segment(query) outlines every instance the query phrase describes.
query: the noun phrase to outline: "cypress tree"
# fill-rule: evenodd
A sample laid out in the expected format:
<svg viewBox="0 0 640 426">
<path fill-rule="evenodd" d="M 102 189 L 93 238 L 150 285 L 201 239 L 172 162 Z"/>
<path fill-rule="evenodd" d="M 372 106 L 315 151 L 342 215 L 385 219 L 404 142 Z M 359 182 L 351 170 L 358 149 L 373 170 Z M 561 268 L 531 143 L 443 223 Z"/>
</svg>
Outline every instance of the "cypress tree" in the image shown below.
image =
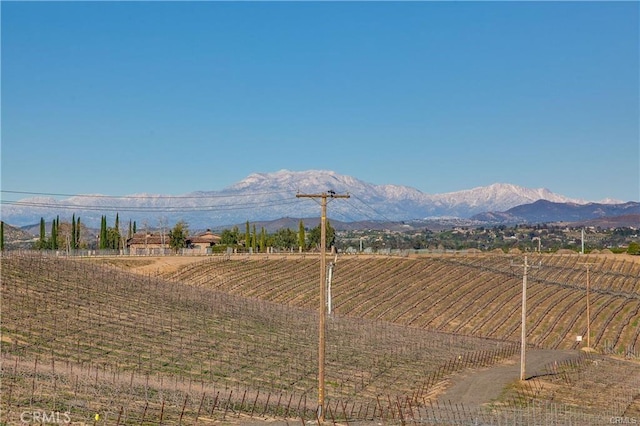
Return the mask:
<svg viewBox="0 0 640 426">
<path fill-rule="evenodd" d="M 133 223 L 133 234 L 134 236 L 137 231 L 137 225 L 135 220 Z"/>
<path fill-rule="evenodd" d="M 266 235 L 265 228 L 263 227 L 261 227 L 260 241 L 259 245 L 260 249 L 261 250 L 259 251 L 264 253 L 266 248 Z"/>
<path fill-rule="evenodd" d="M 108 247 L 109 242 L 108 239 L 108 232 L 107 219 L 105 214 L 103 221 L 104 221 L 104 226 L 103 230 L 104 236 L 103 241 L 104 241 L 103 245 L 103 249 L 107 249 Z"/>
<path fill-rule="evenodd" d="M 246 221 L 245 238 L 245 248 L 247 248 L 248 249 L 250 245 L 250 225 L 248 220 Z"/>
<path fill-rule="evenodd" d="M 301 251 L 302 250 L 306 247 L 306 240 L 304 224 L 302 220 L 299 221 L 298 241 L 298 245 Z"/>
<path fill-rule="evenodd" d="M 113 245 L 112 249 L 119 249 L 120 245 L 120 239 L 119 218 L 119 214 L 117 213 L 116 215 L 114 228 L 115 228 L 114 238 Z"/>
<path fill-rule="evenodd" d="M 53 250 L 57 249 L 57 235 L 56 222 L 57 221 L 53 220 L 51 226 L 51 232 L 50 237 L 49 248 Z"/>
<path fill-rule="evenodd" d="M 103 215 L 101 218 L 101 226 L 99 244 L 99 249 L 103 249 L 107 248 L 107 231 L 106 216 Z"/>
<path fill-rule="evenodd" d="M 59 215 L 56 216 L 55 225 L 55 232 L 54 249 L 59 249 L 58 234 L 59 236 L 59 226 L 60 222 L 59 219 Z"/>
<path fill-rule="evenodd" d="M 45 221 L 43 217 L 41 217 L 40 224 L 40 237 L 38 245 L 39 250 L 40 249 L 44 249 L 46 246 L 46 238 Z"/>
<path fill-rule="evenodd" d="M 256 252 L 257 235 L 256 230 L 256 226 L 254 223 L 253 227 L 252 242 L 252 248 L 253 252 Z"/>
<path fill-rule="evenodd" d="M 5 244 L 4 243 L 4 222 L 2 221 L 0 221 L 0 251 L 4 251 Z"/>
<path fill-rule="evenodd" d="M 77 246 L 76 239 L 76 227 L 75 212 L 72 216 L 71 231 L 71 242 L 70 247 L 72 250 L 76 249 L 76 244 Z"/>
<path fill-rule="evenodd" d="M 80 230 L 81 226 L 80 217 L 77 218 L 76 231 L 76 248 L 80 248 Z"/>
</svg>

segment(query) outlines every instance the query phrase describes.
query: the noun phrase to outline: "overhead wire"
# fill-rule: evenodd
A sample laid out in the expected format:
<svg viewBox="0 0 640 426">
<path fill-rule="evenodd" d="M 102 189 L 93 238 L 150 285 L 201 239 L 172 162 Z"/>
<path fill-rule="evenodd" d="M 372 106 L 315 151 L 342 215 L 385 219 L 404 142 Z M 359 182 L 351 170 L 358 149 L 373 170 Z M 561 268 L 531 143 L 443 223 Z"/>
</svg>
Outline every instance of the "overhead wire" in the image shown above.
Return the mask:
<svg viewBox="0 0 640 426">
<path fill-rule="evenodd" d="M 22 201 L 1 201 L 1 204 L 6 205 L 39 208 L 56 208 L 66 210 L 74 209 L 77 210 L 100 211 L 146 212 L 182 212 L 221 211 L 240 210 L 252 208 L 260 208 L 294 204 L 300 202 L 296 199 L 287 201 L 280 200 L 267 202 L 253 202 L 232 204 L 197 206 L 130 206 L 124 205 L 120 206 L 110 205 L 84 205 L 57 203 L 45 203 Z"/>
<path fill-rule="evenodd" d="M 120 199 L 196 199 L 219 198 L 246 197 L 250 197 L 260 195 L 268 195 L 282 193 L 288 193 L 292 192 L 288 190 L 268 191 L 234 194 L 196 195 L 181 195 L 177 196 L 165 195 L 113 195 L 91 194 L 80 194 L 58 193 L 36 192 L 8 190 L 0 190 L 1 193 L 25 195 L 50 196 L 50 197 L 59 196 L 79 198 L 97 198 Z"/>
<path fill-rule="evenodd" d="M 192 206 L 176 206 L 172 205 L 154 206 L 112 205 L 83 205 L 61 202 L 30 201 L 29 199 L 16 201 L 0 200 L 0 204 L 23 207 L 42 208 L 56 208 L 66 210 L 110 211 L 164 213 L 193 212 L 206 212 L 227 211 L 264 208 L 285 205 L 299 204 L 303 201 L 297 198 L 291 199 L 286 197 L 266 202 L 233 203 L 216 205 Z M 292 184 L 288 184 L 291 189 L 233 194 L 206 194 L 171 196 L 161 195 L 125 195 L 77 194 L 6 190 L 0 190 L 0 192 L 7 194 L 15 194 L 56 197 L 54 196 L 93 199 L 130 200 L 180 200 L 189 199 L 198 200 L 246 197 L 255 197 L 261 195 L 286 194 L 301 193 Z M 390 219 L 369 203 L 364 200 L 354 192 L 348 190 L 349 186 L 345 185 L 346 192 L 372 213 L 366 211 L 351 200 L 346 200 L 349 206 L 368 219 L 374 221 L 384 221 L 392 223 L 402 223 Z M 348 221 L 360 221 L 341 210 L 335 210 L 331 213 L 344 217 Z M 318 200 L 313 199 L 315 203 L 320 204 Z"/>
</svg>

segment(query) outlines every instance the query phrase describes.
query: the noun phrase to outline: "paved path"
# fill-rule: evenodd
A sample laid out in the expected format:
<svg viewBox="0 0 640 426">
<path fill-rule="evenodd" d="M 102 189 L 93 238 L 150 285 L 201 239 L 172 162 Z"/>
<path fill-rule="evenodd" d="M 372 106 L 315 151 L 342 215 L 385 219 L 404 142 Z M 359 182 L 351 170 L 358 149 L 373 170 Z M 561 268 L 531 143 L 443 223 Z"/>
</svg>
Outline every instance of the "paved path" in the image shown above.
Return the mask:
<svg viewBox="0 0 640 426">
<path fill-rule="evenodd" d="M 441 401 L 449 401 L 453 404 L 457 403 L 469 408 L 474 408 L 498 398 L 507 385 L 519 379 L 520 373 L 520 355 L 518 354 L 502 363 L 479 370 L 471 370 L 465 371 L 451 379 L 451 385 L 437 398 Z M 529 350 L 527 354 L 526 367 L 526 377 L 529 378 L 545 374 L 544 367 L 555 361 L 560 362 L 580 355 L 580 351 L 558 350 Z"/>
</svg>

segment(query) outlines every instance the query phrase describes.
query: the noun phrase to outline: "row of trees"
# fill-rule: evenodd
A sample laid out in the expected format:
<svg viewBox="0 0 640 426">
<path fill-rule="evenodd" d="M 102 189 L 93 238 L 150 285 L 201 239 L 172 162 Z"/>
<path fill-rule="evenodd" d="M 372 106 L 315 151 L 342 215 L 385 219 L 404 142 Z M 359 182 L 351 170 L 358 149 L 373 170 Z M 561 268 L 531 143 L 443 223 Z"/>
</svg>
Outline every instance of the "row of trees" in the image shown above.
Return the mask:
<svg viewBox="0 0 640 426">
<path fill-rule="evenodd" d="M 129 225 L 127 237 L 125 240 L 121 234 L 123 231 L 120 226 L 119 214 L 117 212 L 115 220 L 115 223 L 113 227 L 109 227 L 107 223 L 107 216 L 101 216 L 101 227 L 98 236 L 98 248 L 101 249 L 113 249 L 111 250 L 123 249 L 127 239 L 131 238 L 136 231 L 136 223 L 129 221 Z"/>
<path fill-rule="evenodd" d="M 70 223 L 60 223 L 59 215 L 51 224 L 51 228 L 48 238 L 46 232 L 46 226 L 44 218 L 41 218 L 40 225 L 39 239 L 36 245 L 36 249 L 49 249 L 53 250 L 62 249 L 66 249 L 73 250 L 81 248 L 81 231 L 82 227 L 80 217 L 76 218 L 74 213 Z"/>
<path fill-rule="evenodd" d="M 245 230 L 242 234 L 237 226 L 222 231 L 220 245 L 227 247 L 239 247 L 250 248 L 255 252 L 265 252 L 267 247 L 274 247 L 280 249 L 298 249 L 306 250 L 320 247 L 321 231 L 320 225 L 310 229 L 305 228 L 304 222 L 300 220 L 297 232 L 288 228 L 283 228 L 270 235 L 262 226 L 259 233 L 255 224 L 251 225 L 248 220 L 245 225 Z M 40 221 L 40 237 L 36 245 L 36 249 L 47 250 L 57 250 L 61 249 L 74 250 L 93 246 L 93 241 L 81 240 L 82 223 L 74 214 L 70 222 L 61 222 L 58 215 L 51 223 L 50 233 L 46 233 L 46 224 L 43 217 Z M 135 221 L 129 221 L 125 239 L 125 228 L 121 228 L 119 214 L 116 214 L 114 226 L 109 226 L 106 215 L 101 216 L 100 229 L 94 246 L 99 250 L 116 250 L 125 248 L 126 241 L 137 232 L 137 226 Z M 167 234 L 169 247 L 175 250 L 185 248 L 189 233 L 188 226 L 184 221 L 179 221 Z M 327 248 L 335 244 L 336 231 L 327 220 L 326 237 Z"/>
<path fill-rule="evenodd" d="M 222 231 L 220 244 L 228 247 L 243 246 L 246 248 L 250 248 L 254 251 L 264 252 L 267 247 L 274 247 L 282 249 L 291 249 L 300 248 L 304 250 L 316 248 L 320 246 L 321 234 L 321 229 L 320 225 L 307 231 L 302 220 L 299 220 L 298 233 L 288 228 L 282 228 L 272 234 L 267 234 L 263 226 L 258 234 L 255 223 L 252 227 L 248 220 L 245 224 L 245 231 L 242 236 L 237 226 Z M 327 220 L 326 237 L 326 241 L 327 247 L 333 246 L 335 242 L 335 230 Z"/>
<path fill-rule="evenodd" d="M 58 250 L 62 249 L 71 250 L 75 250 L 89 247 L 92 244 L 82 237 L 81 232 L 86 232 L 86 227 L 80 222 L 80 217 L 76 218 L 74 213 L 70 222 L 61 222 L 58 215 L 51 223 L 50 231 L 47 235 L 45 219 L 41 217 L 40 222 L 39 240 L 35 244 L 35 249 L 46 250 Z M 120 228 L 119 214 L 117 214 L 113 228 L 107 225 L 107 216 L 101 216 L 101 227 L 97 239 L 96 248 L 101 249 L 122 249 L 126 241 L 122 236 L 123 231 Z M 128 239 L 136 232 L 136 223 L 129 221 L 129 227 L 127 237 Z"/>
</svg>

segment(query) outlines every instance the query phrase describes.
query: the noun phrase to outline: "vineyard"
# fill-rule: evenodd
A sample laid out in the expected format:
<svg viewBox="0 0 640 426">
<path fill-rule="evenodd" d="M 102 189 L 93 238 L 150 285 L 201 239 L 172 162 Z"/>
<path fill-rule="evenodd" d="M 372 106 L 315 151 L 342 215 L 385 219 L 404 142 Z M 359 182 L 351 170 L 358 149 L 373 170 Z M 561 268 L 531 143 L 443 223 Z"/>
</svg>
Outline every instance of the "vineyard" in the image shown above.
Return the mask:
<svg viewBox="0 0 640 426">
<path fill-rule="evenodd" d="M 28 254 L 2 256 L 2 424 L 21 424 L 24 412 L 65 413 L 77 424 L 209 424 L 221 422 L 258 422 L 266 419 L 315 420 L 317 397 L 318 257 L 229 258 L 212 256 L 161 274 L 141 275 L 85 259 L 64 259 Z M 558 419 L 601 422 L 602 416 L 639 416 L 640 365 L 600 359 L 600 369 L 610 362 L 604 382 L 620 390 L 606 401 L 594 401 L 590 410 L 572 411 L 564 405 L 573 403 L 564 385 L 590 387 L 586 372 L 598 367 L 595 358 L 578 352 L 567 364 L 548 366 L 549 377 L 532 378 L 529 387 L 510 389 L 503 401 L 487 407 L 462 407 L 437 399 L 444 386 L 465 371 L 499 365 L 518 354 L 521 268 L 510 266 L 510 260 L 501 256 L 478 257 L 383 258 L 340 258 L 335 267 L 332 288 L 334 313 L 327 328 L 326 417 L 333 422 L 438 423 L 463 424 L 471 418 L 495 425 L 517 417 L 526 420 L 549 412 L 549 400 Z M 575 334 L 586 334 L 584 258 L 560 257 L 543 258 L 543 267 L 529 275 L 530 344 L 537 347 L 576 349 Z M 640 310 L 640 264 L 591 258 L 592 345 L 603 352 L 637 357 Z"/>
<path fill-rule="evenodd" d="M 334 311 L 345 316 L 385 321 L 414 328 L 519 342 L 523 268 L 511 264 L 522 264 L 522 258 L 494 255 L 479 256 L 443 256 L 419 258 L 382 257 L 362 259 L 346 256 L 339 259 L 334 269 L 332 287 Z M 591 346 L 605 352 L 640 357 L 640 263 L 617 259 L 558 255 L 531 259 L 539 268 L 530 270 L 528 277 L 528 342 L 534 346 L 552 349 L 577 349 L 576 335 L 586 336 L 586 263 L 590 263 Z M 228 261 L 223 258 L 214 258 L 182 267 L 178 271 L 166 274 L 164 278 L 239 295 L 312 310 L 318 305 L 318 259 L 293 257 L 289 259 Z"/>
</svg>

